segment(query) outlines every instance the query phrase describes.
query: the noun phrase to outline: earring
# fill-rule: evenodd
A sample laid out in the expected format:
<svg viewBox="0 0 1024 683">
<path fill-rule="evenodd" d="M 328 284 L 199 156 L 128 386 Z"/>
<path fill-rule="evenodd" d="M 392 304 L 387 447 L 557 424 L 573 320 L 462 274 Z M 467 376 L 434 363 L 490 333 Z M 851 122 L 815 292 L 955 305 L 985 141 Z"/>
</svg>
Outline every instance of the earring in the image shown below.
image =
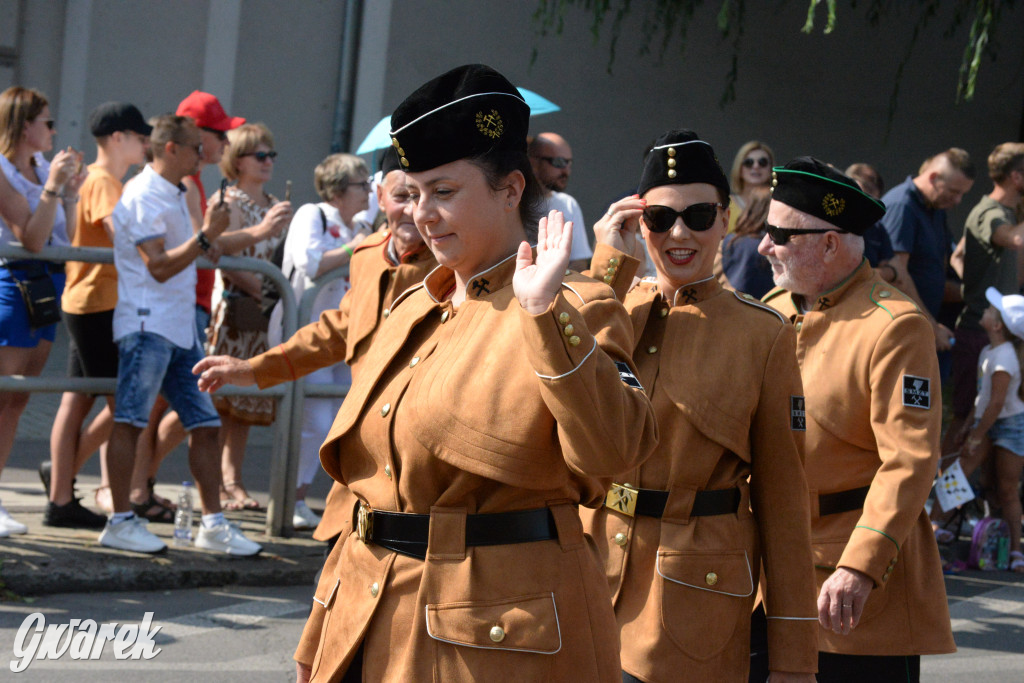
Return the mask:
<svg viewBox="0 0 1024 683">
<path fill-rule="evenodd" d="M 509 202 L 508 207 L 511 208 L 513 207 L 513 203 L 511 202 Z"/>
</svg>

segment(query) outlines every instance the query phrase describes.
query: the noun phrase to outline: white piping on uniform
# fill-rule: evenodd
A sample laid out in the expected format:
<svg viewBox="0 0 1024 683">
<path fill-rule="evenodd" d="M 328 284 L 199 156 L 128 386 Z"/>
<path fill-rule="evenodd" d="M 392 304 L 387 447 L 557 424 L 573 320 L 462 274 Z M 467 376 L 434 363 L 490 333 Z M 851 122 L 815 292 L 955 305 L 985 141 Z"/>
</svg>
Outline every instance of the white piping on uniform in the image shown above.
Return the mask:
<svg viewBox="0 0 1024 683">
<path fill-rule="evenodd" d="M 721 590 L 715 590 L 710 588 L 688 583 L 666 576 L 661 569 L 661 561 L 663 554 L 659 552 L 657 558 L 657 571 L 660 576 L 666 580 L 681 585 L 683 585 L 697 589 L 715 593 L 737 597 L 748 597 L 754 593 L 752 574 L 749 559 L 744 549 L 744 557 L 748 571 L 748 577 L 751 588 L 747 593 L 732 593 Z"/>
<path fill-rule="evenodd" d="M 560 630 L 560 624 L 553 592 L 550 594 L 555 617 L 556 628 L 558 637 L 558 648 L 552 651 L 530 650 L 532 649 L 505 647 L 477 645 L 469 643 L 451 640 L 440 637 L 431 632 L 429 613 L 430 605 L 425 606 L 426 627 L 428 635 L 433 639 L 459 646 L 472 647 L 470 648 L 522 652 L 552 655 L 557 653 L 561 650 L 562 642 Z"/>
<path fill-rule="evenodd" d="M 539 378 L 549 380 L 555 380 L 563 378 L 577 371 L 587 360 L 597 347 L 596 340 L 593 340 L 593 348 L 583 357 L 578 365 L 568 372 L 557 376 L 549 376 L 538 373 L 535 370 L 535 373 Z"/>
</svg>

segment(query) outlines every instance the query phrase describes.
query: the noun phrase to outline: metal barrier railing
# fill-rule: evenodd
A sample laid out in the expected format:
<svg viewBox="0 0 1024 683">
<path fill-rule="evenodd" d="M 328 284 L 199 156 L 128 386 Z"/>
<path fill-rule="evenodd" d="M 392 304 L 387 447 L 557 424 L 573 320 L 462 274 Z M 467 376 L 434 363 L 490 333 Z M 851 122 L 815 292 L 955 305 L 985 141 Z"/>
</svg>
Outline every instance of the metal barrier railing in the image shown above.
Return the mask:
<svg viewBox="0 0 1024 683">
<path fill-rule="evenodd" d="M 221 395 L 256 395 L 279 398 L 278 408 L 281 416 L 274 423 L 270 469 L 269 500 L 266 519 L 266 534 L 277 537 L 290 528 L 290 515 L 293 510 L 301 434 L 302 400 L 306 385 L 304 380 L 261 390 L 254 387 L 224 387 L 217 392 Z M 244 270 L 258 273 L 270 279 L 281 296 L 282 308 L 282 339 L 288 339 L 296 332 L 299 320 L 308 320 L 316 293 L 327 283 L 347 274 L 348 267 L 335 269 L 315 280 L 313 286 L 304 293 L 301 306 L 297 305 L 290 283 L 276 266 L 265 261 L 251 258 L 223 256 L 216 265 L 201 257 L 196 262 L 197 267 L 203 269 Z M 21 392 L 53 392 L 114 393 L 117 380 L 109 378 L 71 378 L 0 376 L 0 391 Z M 17 244 L 0 245 L 0 259 L 31 259 L 55 262 L 76 261 L 94 263 L 113 263 L 113 250 L 103 248 L 47 246 L 38 253 L 30 252 Z M 329 395 L 345 396 L 348 386 L 310 385 L 316 396 Z"/>
</svg>

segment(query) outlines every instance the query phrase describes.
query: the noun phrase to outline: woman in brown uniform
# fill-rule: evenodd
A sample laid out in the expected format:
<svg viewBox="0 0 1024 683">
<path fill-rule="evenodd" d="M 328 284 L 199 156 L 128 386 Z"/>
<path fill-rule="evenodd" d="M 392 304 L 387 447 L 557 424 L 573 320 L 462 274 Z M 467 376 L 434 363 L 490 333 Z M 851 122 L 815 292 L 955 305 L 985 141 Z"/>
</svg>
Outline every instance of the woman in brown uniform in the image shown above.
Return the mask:
<svg viewBox="0 0 1024 683">
<path fill-rule="evenodd" d="M 723 289 L 712 275 L 714 256 L 727 229 L 729 186 L 710 145 L 686 130 L 662 134 L 647 155 L 637 195 L 616 202 L 595 228 L 600 244 L 592 262 L 592 275 L 606 279 L 609 266 L 618 271 L 634 248 L 637 222 L 658 275 L 635 286 L 623 300 L 636 330 L 633 354 L 640 382 L 652 400 L 661 435 L 658 448 L 644 464 L 614 483 L 603 509 L 583 512 L 585 525 L 605 557 L 622 644 L 623 681 L 746 681 L 749 663 L 750 619 L 762 565 L 770 591 L 768 609 L 772 681 L 812 680 L 816 665 L 816 614 L 809 537 L 809 503 L 801 456 L 803 421 L 802 392 L 792 325 L 751 297 Z"/>
<path fill-rule="evenodd" d="M 448 681 L 486 680 L 507 675 L 522 680 L 614 681 L 619 678 L 618 635 L 599 563 L 580 526 L 577 505 L 599 505 L 611 475 L 638 465 L 652 449 L 657 437 L 651 406 L 643 392 L 622 382 L 619 366 L 628 374 L 632 328 L 609 287 L 566 272 L 572 228 L 555 214 L 541 224 L 536 258 L 524 240 L 539 191 L 530 173 L 525 143 L 529 109 L 513 86 L 491 68 L 470 64 L 427 82 L 402 103 L 392 116 L 393 142 L 407 171 L 416 225 L 441 263 L 419 287 L 395 300 L 320 452 L 326 471 L 358 495 L 357 530 L 328 557 L 296 658 L 299 663 L 315 650 L 312 667 L 298 666 L 299 680 Z"/>
</svg>

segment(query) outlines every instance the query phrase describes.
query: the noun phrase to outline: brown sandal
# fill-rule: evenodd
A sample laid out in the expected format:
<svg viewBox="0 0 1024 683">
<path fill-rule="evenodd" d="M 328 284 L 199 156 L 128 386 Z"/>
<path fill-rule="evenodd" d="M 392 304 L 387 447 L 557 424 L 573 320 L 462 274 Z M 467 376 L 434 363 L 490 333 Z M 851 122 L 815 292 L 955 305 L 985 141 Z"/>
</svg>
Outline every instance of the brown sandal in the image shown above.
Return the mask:
<svg viewBox="0 0 1024 683">
<path fill-rule="evenodd" d="M 175 511 L 162 505 L 156 498 L 151 495 L 148 500 L 140 504 L 136 503 L 131 503 L 131 507 L 136 516 L 155 523 L 174 523 Z"/>
<path fill-rule="evenodd" d="M 260 503 L 250 496 L 244 487 L 241 482 L 233 481 L 224 483 L 221 489 L 222 498 L 221 503 L 223 508 L 230 511 L 245 510 L 261 510 Z"/>
</svg>

